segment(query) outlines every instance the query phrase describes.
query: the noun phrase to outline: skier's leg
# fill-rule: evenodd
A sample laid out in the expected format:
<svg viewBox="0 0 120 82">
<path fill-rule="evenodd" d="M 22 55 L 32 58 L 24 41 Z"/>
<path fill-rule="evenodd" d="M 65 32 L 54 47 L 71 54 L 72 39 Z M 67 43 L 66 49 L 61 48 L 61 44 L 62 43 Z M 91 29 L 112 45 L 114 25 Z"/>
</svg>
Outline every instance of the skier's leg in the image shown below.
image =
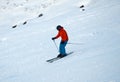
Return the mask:
<svg viewBox="0 0 120 82">
<path fill-rule="evenodd" d="M 63 43 L 60 43 L 59 50 L 60 54 L 65 55 L 66 55 L 66 52 L 65 47 L 67 43 L 67 41 Z"/>
</svg>

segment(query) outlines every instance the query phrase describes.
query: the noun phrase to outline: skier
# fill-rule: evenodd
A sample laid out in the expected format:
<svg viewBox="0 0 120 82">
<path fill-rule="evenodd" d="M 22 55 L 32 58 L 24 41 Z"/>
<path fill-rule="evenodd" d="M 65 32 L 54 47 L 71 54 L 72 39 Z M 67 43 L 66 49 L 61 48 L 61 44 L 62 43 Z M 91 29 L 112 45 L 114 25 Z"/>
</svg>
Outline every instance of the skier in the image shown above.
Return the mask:
<svg viewBox="0 0 120 82">
<path fill-rule="evenodd" d="M 68 41 L 68 37 L 67 33 L 64 28 L 60 25 L 59 25 L 55 28 L 58 30 L 58 34 L 54 37 L 51 39 L 54 40 L 60 37 L 61 37 L 61 41 L 59 47 L 59 53 L 60 53 L 57 57 L 61 58 L 67 55 L 66 52 L 65 47 Z"/>
</svg>

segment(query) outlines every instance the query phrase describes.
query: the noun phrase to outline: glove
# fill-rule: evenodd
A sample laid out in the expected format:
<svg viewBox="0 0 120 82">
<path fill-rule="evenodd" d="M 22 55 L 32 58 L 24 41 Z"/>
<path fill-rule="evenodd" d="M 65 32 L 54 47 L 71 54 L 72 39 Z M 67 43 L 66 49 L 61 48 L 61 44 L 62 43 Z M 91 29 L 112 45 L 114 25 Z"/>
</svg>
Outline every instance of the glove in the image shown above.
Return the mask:
<svg viewBox="0 0 120 82">
<path fill-rule="evenodd" d="M 62 41 L 61 40 L 61 44 L 64 44 L 66 42 Z"/>
<path fill-rule="evenodd" d="M 55 40 L 57 38 L 53 37 L 52 40 Z"/>
</svg>

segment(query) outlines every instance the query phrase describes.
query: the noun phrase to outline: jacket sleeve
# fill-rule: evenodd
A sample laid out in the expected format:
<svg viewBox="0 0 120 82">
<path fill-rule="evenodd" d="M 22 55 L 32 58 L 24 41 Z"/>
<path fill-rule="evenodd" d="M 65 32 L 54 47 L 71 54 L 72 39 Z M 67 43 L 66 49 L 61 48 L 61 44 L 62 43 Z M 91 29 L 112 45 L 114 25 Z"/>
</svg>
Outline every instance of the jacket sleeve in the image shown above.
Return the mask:
<svg viewBox="0 0 120 82">
<path fill-rule="evenodd" d="M 58 39 L 56 38 L 60 37 L 60 31 L 56 36 L 55 38 Z"/>
</svg>

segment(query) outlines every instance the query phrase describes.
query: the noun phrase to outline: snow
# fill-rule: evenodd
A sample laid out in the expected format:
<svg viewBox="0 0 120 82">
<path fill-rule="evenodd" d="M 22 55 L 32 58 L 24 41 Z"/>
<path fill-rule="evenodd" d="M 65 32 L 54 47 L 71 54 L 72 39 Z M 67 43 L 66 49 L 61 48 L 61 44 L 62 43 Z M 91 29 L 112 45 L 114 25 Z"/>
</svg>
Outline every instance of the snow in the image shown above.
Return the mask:
<svg viewBox="0 0 120 82">
<path fill-rule="evenodd" d="M 15 0 L 2 0 L 0 4 L 0 19 L 0 82 L 120 82 L 120 63 L 119 65 L 120 59 L 120 19 L 120 4 L 119 0 L 98 0 L 100 1 L 92 0 L 33 0 L 19 0 L 21 1 Z M 58 52 L 53 41 L 50 39 L 57 34 L 56 26 L 60 24 L 67 30 L 70 39 L 69 42 L 73 44 L 68 44 L 66 48 L 68 53 L 69 52 L 73 51 L 74 53 L 64 58 L 53 63 L 46 62 L 46 60 L 50 59 L 57 56 Z M 79 8 L 81 5 L 85 5 L 85 11 Z M 59 47 L 60 38 L 55 41 L 57 44 Z M 44 13 L 42 17 L 37 17 L 40 13 Z M 13 24 L 18 26 L 16 28 L 12 28 Z M 23 25 L 23 21 L 27 21 L 27 24 Z"/>
</svg>

